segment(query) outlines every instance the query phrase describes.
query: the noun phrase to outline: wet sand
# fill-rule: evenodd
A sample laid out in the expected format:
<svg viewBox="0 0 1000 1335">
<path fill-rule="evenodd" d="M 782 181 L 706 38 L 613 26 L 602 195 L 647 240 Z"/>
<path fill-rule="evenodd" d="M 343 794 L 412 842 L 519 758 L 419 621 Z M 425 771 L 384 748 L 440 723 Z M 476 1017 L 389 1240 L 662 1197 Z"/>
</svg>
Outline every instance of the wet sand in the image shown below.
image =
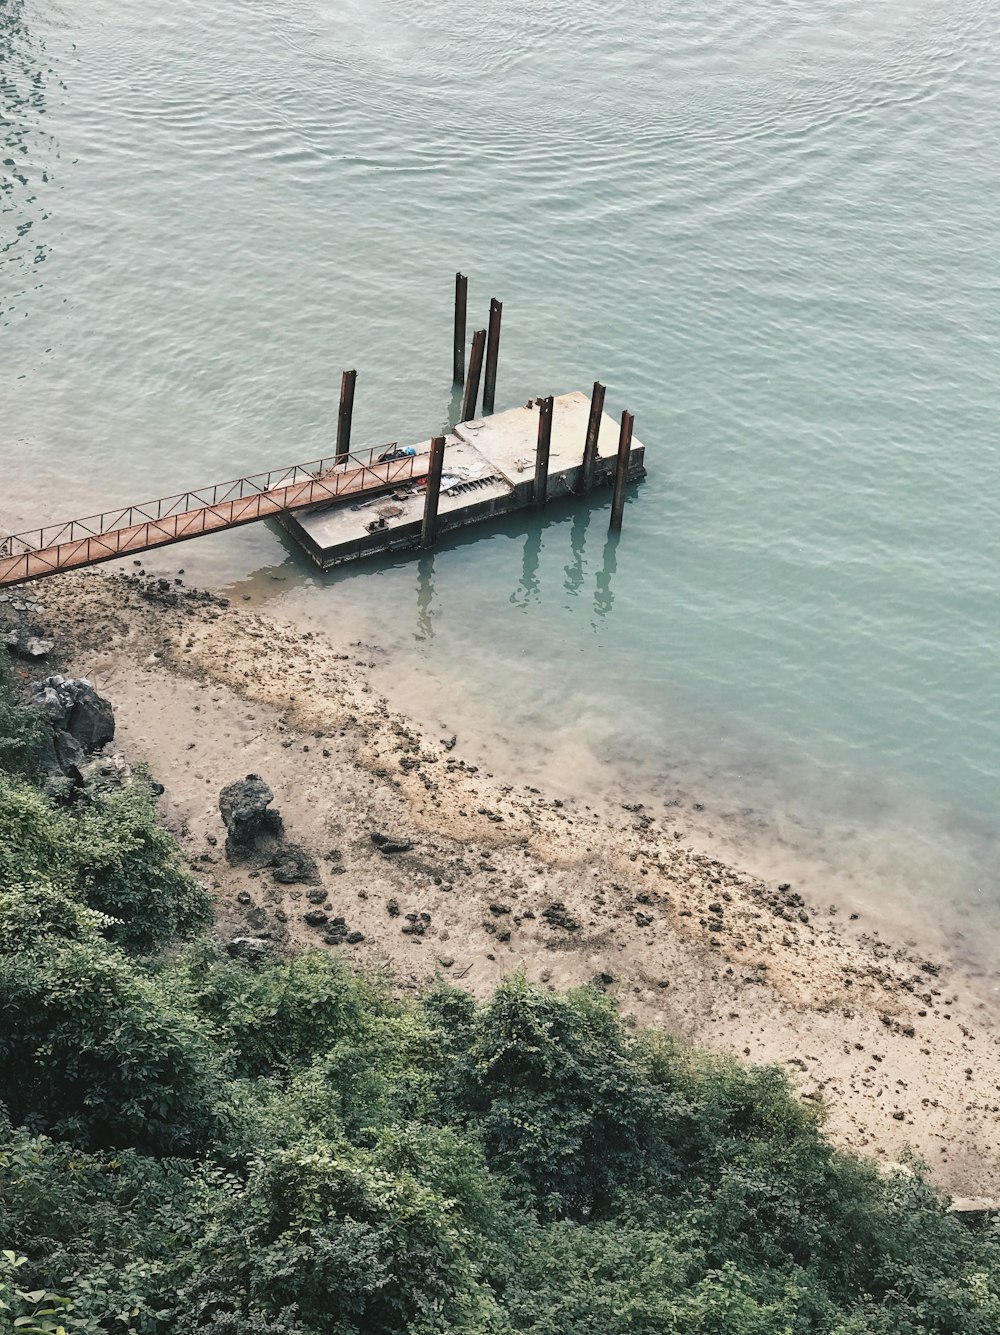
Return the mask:
<svg viewBox="0 0 1000 1335">
<path fill-rule="evenodd" d="M 438 973 L 482 997 L 516 968 L 555 988 L 592 983 L 617 999 L 623 1012 L 749 1062 L 779 1062 L 802 1097 L 823 1108 L 835 1142 L 886 1161 L 913 1147 L 943 1188 L 961 1198 L 999 1195 L 1000 1039 L 996 1016 L 955 963 L 896 941 L 838 903 L 806 901 L 795 885 L 759 879 L 711 854 L 685 807 L 653 807 L 621 792 L 613 803 L 537 789 L 510 765 L 473 763 L 446 718 L 418 722 L 374 686 L 385 666 L 372 646 L 335 643 L 251 607 L 138 574 L 91 572 L 35 585 L 62 669 L 90 677 L 115 706 L 119 748 L 166 787 L 160 806 L 193 867 L 217 895 L 220 933 L 269 933 L 277 948 L 332 948 L 364 966 L 389 966 L 403 989 L 417 987 Z M 310 886 L 276 885 L 268 872 L 233 868 L 224 860 L 219 788 L 253 771 L 270 784 L 290 837 L 315 855 L 321 869 L 322 904 L 309 901 Z M 303 916 L 316 907 L 364 938 L 352 945 L 325 945 L 326 926 L 310 927 Z M 372 834 L 411 841 L 411 850 L 387 855 L 377 850 Z"/>
</svg>

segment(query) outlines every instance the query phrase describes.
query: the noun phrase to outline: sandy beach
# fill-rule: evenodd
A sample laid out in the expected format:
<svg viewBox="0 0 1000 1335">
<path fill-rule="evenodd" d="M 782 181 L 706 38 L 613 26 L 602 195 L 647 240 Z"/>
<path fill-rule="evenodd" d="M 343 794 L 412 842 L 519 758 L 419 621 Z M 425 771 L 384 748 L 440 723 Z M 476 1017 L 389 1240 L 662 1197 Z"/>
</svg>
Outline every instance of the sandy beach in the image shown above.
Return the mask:
<svg viewBox="0 0 1000 1335">
<path fill-rule="evenodd" d="M 780 1063 L 801 1097 L 823 1106 L 835 1142 L 889 1163 L 912 1146 L 942 1188 L 962 1199 L 999 1195 L 1000 1037 L 996 1017 L 955 964 L 888 939 L 843 905 L 805 900 L 795 885 L 757 879 L 693 844 L 683 808 L 592 801 L 537 789 L 512 772 L 471 763 L 445 720 L 416 721 L 388 703 L 373 683 L 373 652 L 362 643 L 337 644 L 247 606 L 142 573 L 98 572 L 48 580 L 25 593 L 45 606 L 35 618 L 57 642 L 46 670 L 87 676 L 115 706 L 118 747 L 131 763 L 144 762 L 165 790 L 160 807 L 194 870 L 217 894 L 219 933 L 267 935 L 280 950 L 312 946 L 344 952 L 361 967 L 389 966 L 402 988 L 415 988 L 437 973 L 483 997 L 512 969 L 558 989 L 588 983 L 608 992 L 639 1025 L 658 1026 L 748 1062 Z M 252 772 L 270 784 L 289 836 L 315 856 L 321 886 L 280 885 L 267 872 L 231 867 L 224 856 L 218 791 Z M 305 923 L 309 913 L 343 918 L 354 943 L 325 945 L 326 925 Z M 410 844 L 406 851 L 383 853 L 373 835 Z"/>
</svg>

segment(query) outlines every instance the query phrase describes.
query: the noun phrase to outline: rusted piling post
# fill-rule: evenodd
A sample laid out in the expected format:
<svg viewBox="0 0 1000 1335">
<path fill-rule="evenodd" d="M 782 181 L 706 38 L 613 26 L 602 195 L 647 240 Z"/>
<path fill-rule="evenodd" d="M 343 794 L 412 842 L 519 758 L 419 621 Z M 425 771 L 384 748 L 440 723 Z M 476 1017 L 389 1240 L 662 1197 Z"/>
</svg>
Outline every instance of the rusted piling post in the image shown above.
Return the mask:
<svg viewBox="0 0 1000 1335">
<path fill-rule="evenodd" d="M 535 509 L 543 508 L 546 503 L 554 400 L 552 395 L 539 402 L 539 417 L 533 499 Z"/>
<path fill-rule="evenodd" d="M 502 304 L 494 298 L 491 302 L 487 342 L 483 394 L 483 415 L 494 413 L 496 381 L 502 312 Z"/>
<path fill-rule="evenodd" d="M 598 454 L 598 446 L 601 420 L 604 408 L 605 388 L 599 381 L 595 381 L 593 386 L 590 413 L 584 449 L 579 490 L 581 494 L 587 494 L 592 490 L 594 470 Z"/>
<path fill-rule="evenodd" d="M 465 380 L 465 354 L 468 278 L 459 271 L 456 275 L 454 325 L 453 379 L 455 383 L 462 384 Z"/>
<path fill-rule="evenodd" d="M 621 530 L 624 510 L 625 494 L 628 473 L 634 417 L 627 410 L 622 413 L 619 444 L 615 475 L 610 526 L 610 530 L 616 532 Z"/>
<path fill-rule="evenodd" d="M 357 374 L 356 370 L 343 372 L 339 407 L 336 452 L 336 462 L 340 462 L 350 453 L 350 441 L 355 387 Z"/>
<path fill-rule="evenodd" d="M 426 481 L 425 506 L 421 534 L 421 546 L 425 548 L 430 547 L 434 544 L 437 532 L 437 518 L 445 448 L 445 436 L 432 438 L 431 444 L 430 459 Z"/>
<path fill-rule="evenodd" d="M 465 422 L 475 417 L 482 369 L 486 335 L 486 330 L 477 330 L 473 334 L 469 363 L 469 367 L 460 421 Z"/>
</svg>

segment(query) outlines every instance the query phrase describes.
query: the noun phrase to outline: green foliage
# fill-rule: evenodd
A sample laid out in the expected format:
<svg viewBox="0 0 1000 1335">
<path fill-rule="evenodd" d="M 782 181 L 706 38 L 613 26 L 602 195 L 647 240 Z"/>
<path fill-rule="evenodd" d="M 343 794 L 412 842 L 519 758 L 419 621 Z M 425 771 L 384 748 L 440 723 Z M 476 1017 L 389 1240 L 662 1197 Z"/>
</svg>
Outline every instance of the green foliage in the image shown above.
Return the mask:
<svg viewBox="0 0 1000 1335">
<path fill-rule="evenodd" d="M 211 899 L 203 887 L 182 868 L 175 843 L 157 821 L 151 794 L 139 786 L 105 795 L 67 818 L 71 892 L 85 903 L 116 920 L 108 932 L 109 938 L 130 952 L 152 953 L 175 939 L 188 939 L 203 930 L 212 919 Z"/>
<path fill-rule="evenodd" d="M 60 1319 L 69 1305 L 69 1300 L 41 1289 L 28 1292 L 18 1286 L 17 1271 L 27 1263 L 27 1258 L 7 1249 L 0 1253 L 0 1319 L 8 1323 L 10 1330 L 22 1332 L 22 1335 L 65 1335 L 65 1327 Z"/>
<path fill-rule="evenodd" d="M 603 1216 L 611 1207 L 621 1182 L 637 1187 L 650 1176 L 661 1188 L 671 1182 L 677 1168 L 670 1123 L 684 1112 L 670 1092 L 656 1088 L 648 1076 L 645 1052 L 629 1041 L 608 1000 L 587 989 L 561 997 L 530 987 L 522 976 L 505 982 L 475 1019 L 465 1057 L 457 1066 L 452 1090 L 453 1108 L 482 1138 L 490 1164 L 546 1216 L 588 1219 Z"/>
<path fill-rule="evenodd" d="M 319 952 L 306 954 L 285 964 L 275 964 L 252 971 L 235 969 L 218 948 L 201 942 L 182 959 L 174 975 L 185 998 L 215 1030 L 217 1037 L 230 1053 L 240 1076 L 291 1075 L 315 1058 L 330 1053 L 343 1038 L 354 1046 L 377 1030 L 381 1020 L 398 1012 L 380 982 L 354 974 L 341 962 Z"/>
<path fill-rule="evenodd" d="M 22 780 L 0 772 L 0 887 L 17 883 L 27 884 L 66 879 L 69 875 L 70 854 L 66 834 L 66 822 L 38 790 Z"/>
<path fill-rule="evenodd" d="M 36 714 L 19 706 L 15 681 L 6 650 L 0 647 L 0 771 L 27 777 L 35 777 L 42 744 L 42 729 Z"/>
<path fill-rule="evenodd" d="M 449 1330 L 458 1328 L 464 1315 L 490 1304 L 489 1295 L 477 1293 L 476 1269 L 464 1243 L 469 1234 L 460 1201 L 441 1192 L 423 1171 L 426 1154 L 442 1156 L 442 1140 L 416 1127 L 408 1133 L 408 1154 L 400 1156 L 395 1142 L 366 1152 L 321 1143 L 300 1145 L 253 1164 L 244 1192 L 228 1200 L 204 1246 L 199 1265 L 204 1295 L 226 1295 L 244 1311 L 296 1311 L 307 1329 L 346 1335 L 369 1330 L 391 1335 L 415 1329 Z M 444 1158 L 452 1147 L 444 1141 Z"/>
<path fill-rule="evenodd" d="M 212 915 L 211 896 L 182 866 L 176 844 L 158 822 L 151 787 L 140 778 L 127 789 L 94 796 L 83 795 L 71 807 L 55 806 L 26 779 L 39 730 L 34 713 L 17 705 L 9 670 L 0 658 L 0 888 L 13 885 L 51 885 L 106 915 L 103 928 L 109 939 L 132 953 L 152 954 L 175 940 L 191 939 L 209 924 Z"/>
<path fill-rule="evenodd" d="M 67 810 L 55 807 L 42 793 L 24 781 L 0 773 L 0 885 L 53 885 L 105 915 L 105 934 L 124 949 L 137 953 L 152 953 L 172 941 L 196 935 L 211 921 L 211 900 L 202 886 L 182 868 L 174 842 L 157 822 L 152 799 L 144 789 L 134 788 L 82 802 Z"/>
<path fill-rule="evenodd" d="M 136 1145 L 152 1153 L 187 1153 L 204 1146 L 216 1132 L 217 1063 L 195 1021 L 171 1005 L 155 982 L 138 973 L 124 956 L 99 935 L 100 915 L 84 910 L 52 889 L 0 891 L 0 1086 L 9 1111 L 17 1121 L 65 1136 L 84 1146 Z"/>
<path fill-rule="evenodd" d="M 652 1036 L 630 1036 L 604 1000 L 584 991 L 560 999 L 513 978 L 483 1007 L 444 987 L 408 1004 L 394 1000 L 383 980 L 358 978 L 320 954 L 254 972 L 199 944 L 151 979 L 99 935 L 99 915 L 51 892 L 7 895 L 2 916 L 13 961 L 25 957 L 45 981 L 16 1019 L 37 1041 L 41 1028 L 53 1036 L 45 1055 L 56 1075 L 40 1089 L 41 1070 L 2 1075 L 12 1122 L 0 1125 L 0 1237 L 27 1258 L 21 1290 L 71 1294 L 81 1330 L 272 1335 L 360 1335 L 365 1332 L 567 1335 L 805 1335 L 993 1335 L 1000 1326 L 1000 1241 L 994 1231 L 970 1232 L 950 1219 L 916 1167 L 888 1178 L 831 1149 L 777 1074 L 710 1060 Z M 162 1158 L 165 1142 L 149 1133 L 151 1110 L 126 1075 L 144 1062 L 141 1087 L 165 1101 L 171 1128 L 187 1127 L 189 1160 Z M 91 1065 L 105 1035 L 108 995 L 118 1016 L 139 1015 L 109 1062 Z M 213 1112 L 205 1073 L 227 1089 L 228 1121 Z M 71 1031 L 83 1066 L 63 1034 L 67 989 L 80 1000 Z M 76 1115 L 44 1118 L 57 1098 Z M 168 1060 L 147 1060 L 158 1043 Z M 55 1141 L 30 1129 L 51 1125 Z"/>
<path fill-rule="evenodd" d="M 559 997 L 512 977 L 483 1006 L 446 984 L 400 1002 L 386 977 L 357 975 L 325 953 L 248 969 L 204 939 L 165 955 L 162 949 L 206 924 L 209 901 L 184 869 L 142 788 L 56 808 L 30 783 L 31 727 L 15 703 L 9 676 L 0 676 L 0 1249 L 0 1329 L 38 1335 L 420 1335 L 995 1335 L 1000 1328 L 1000 1232 L 957 1225 L 915 1164 L 890 1177 L 828 1145 L 816 1114 L 795 1101 L 782 1073 L 710 1058 L 662 1035 L 630 1033 L 607 1000 L 587 989 Z"/>
</svg>

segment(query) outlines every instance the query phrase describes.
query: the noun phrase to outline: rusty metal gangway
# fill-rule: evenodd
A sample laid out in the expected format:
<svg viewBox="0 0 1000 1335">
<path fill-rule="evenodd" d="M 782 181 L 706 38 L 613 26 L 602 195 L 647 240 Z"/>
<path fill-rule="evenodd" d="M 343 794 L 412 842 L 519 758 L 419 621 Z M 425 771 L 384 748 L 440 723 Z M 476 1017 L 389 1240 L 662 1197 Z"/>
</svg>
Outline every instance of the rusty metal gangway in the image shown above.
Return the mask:
<svg viewBox="0 0 1000 1335">
<path fill-rule="evenodd" d="M 348 496 L 381 491 L 426 476 L 430 453 L 420 452 L 384 458 L 394 448 L 384 446 L 242 477 L 231 481 L 10 536 L 0 540 L 0 587 L 15 585 L 254 522 L 279 514 L 333 502 Z"/>
</svg>

